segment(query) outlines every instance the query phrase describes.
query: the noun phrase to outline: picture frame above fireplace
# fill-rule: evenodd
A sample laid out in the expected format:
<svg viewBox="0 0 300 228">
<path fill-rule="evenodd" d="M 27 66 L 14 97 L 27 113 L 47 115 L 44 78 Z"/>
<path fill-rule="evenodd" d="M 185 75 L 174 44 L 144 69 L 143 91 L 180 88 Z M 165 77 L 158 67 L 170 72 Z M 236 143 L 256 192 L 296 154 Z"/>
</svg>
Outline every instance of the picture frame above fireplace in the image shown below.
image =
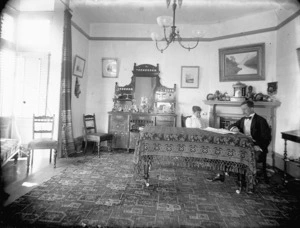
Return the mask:
<svg viewBox="0 0 300 228">
<path fill-rule="evenodd" d="M 265 43 L 254 44 L 241 46 L 231 47 L 219 49 L 219 74 L 220 82 L 233 81 L 252 81 L 265 80 Z"/>
</svg>

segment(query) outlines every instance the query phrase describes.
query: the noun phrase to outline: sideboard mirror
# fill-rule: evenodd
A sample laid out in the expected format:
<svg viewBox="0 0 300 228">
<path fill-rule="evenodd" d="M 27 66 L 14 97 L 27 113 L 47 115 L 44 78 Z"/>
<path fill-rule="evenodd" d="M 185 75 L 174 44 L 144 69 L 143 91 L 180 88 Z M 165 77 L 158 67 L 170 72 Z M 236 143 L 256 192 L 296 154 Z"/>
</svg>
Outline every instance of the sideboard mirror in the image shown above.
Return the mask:
<svg viewBox="0 0 300 228">
<path fill-rule="evenodd" d="M 125 112 L 129 111 L 134 112 L 140 112 L 153 113 L 162 112 L 175 113 L 175 101 L 176 84 L 174 84 L 174 88 L 168 88 L 160 84 L 159 69 L 159 64 L 155 66 L 148 64 L 137 65 L 135 64 L 132 72 L 131 83 L 125 86 L 120 86 L 116 82 L 115 88 L 114 107 L 113 111 L 121 111 Z M 165 97 L 161 96 L 162 93 L 168 93 Z M 160 102 L 168 103 L 169 104 L 164 104 Z M 169 108 L 165 108 L 166 105 Z M 170 104 L 173 102 L 174 104 Z"/>
</svg>

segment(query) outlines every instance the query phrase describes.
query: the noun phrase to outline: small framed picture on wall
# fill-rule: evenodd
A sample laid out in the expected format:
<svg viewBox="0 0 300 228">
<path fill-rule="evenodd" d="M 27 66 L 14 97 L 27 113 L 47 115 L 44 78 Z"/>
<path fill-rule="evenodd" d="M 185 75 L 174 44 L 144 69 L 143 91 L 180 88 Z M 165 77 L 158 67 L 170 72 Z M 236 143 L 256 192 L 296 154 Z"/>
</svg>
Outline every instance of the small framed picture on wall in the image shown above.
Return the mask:
<svg viewBox="0 0 300 228">
<path fill-rule="evenodd" d="M 117 78 L 118 76 L 119 66 L 119 62 L 117 58 L 102 58 L 102 77 L 109 78 Z"/>
<path fill-rule="evenodd" d="M 181 69 L 181 88 L 198 88 L 199 86 L 199 66 L 182 66 Z"/>
<path fill-rule="evenodd" d="M 82 78 L 84 73 L 85 63 L 85 59 L 82 58 L 77 55 L 75 57 L 73 69 L 73 75 L 77 76 Z"/>
</svg>

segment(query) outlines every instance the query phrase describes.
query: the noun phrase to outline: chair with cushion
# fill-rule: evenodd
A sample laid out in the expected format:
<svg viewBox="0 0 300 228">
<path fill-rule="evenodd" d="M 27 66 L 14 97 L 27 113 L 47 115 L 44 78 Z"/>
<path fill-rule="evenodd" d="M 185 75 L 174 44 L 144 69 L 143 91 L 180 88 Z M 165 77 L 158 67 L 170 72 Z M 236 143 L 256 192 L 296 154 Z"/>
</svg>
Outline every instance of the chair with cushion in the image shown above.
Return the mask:
<svg viewBox="0 0 300 228">
<path fill-rule="evenodd" d="M 86 153 L 87 145 L 88 142 L 92 142 L 96 143 L 97 147 L 98 155 L 100 158 L 100 146 L 101 142 L 106 141 L 108 141 L 110 145 L 108 145 L 108 150 L 110 151 L 112 146 L 113 134 L 105 133 L 101 133 L 97 132 L 96 122 L 95 118 L 95 114 L 91 115 L 83 115 L 84 129 L 84 140 L 85 144 L 84 153 Z"/>
<path fill-rule="evenodd" d="M 37 116 L 33 115 L 33 140 L 29 142 L 28 146 L 29 154 L 29 155 L 27 159 L 27 166 L 29 171 L 30 162 L 32 168 L 34 155 L 34 150 L 50 150 L 50 154 L 49 163 L 51 163 L 52 154 L 52 150 L 54 150 L 54 168 L 56 168 L 56 161 L 58 146 L 58 142 L 57 140 L 53 140 L 53 136 L 54 126 L 55 115 L 51 116 Z"/>
<path fill-rule="evenodd" d="M 185 116 L 181 115 L 181 127 L 186 127 L 186 119 L 192 117 L 190 116 Z"/>
</svg>

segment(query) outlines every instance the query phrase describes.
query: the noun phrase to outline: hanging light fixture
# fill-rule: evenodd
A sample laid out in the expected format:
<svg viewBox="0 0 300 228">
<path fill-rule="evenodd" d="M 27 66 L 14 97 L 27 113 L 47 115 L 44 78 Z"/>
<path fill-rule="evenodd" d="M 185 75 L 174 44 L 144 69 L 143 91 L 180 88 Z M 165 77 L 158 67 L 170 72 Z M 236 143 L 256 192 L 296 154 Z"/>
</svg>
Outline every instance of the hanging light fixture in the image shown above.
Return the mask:
<svg viewBox="0 0 300 228">
<path fill-rule="evenodd" d="M 161 40 L 158 34 L 154 32 L 151 33 L 151 36 L 152 40 L 156 42 L 156 46 L 157 48 L 161 53 L 168 48 L 170 44 L 176 40 L 178 41 L 181 46 L 182 47 L 189 50 L 196 48 L 199 42 L 199 37 L 203 36 L 201 31 L 193 31 L 195 38 L 194 37 L 195 42 L 194 46 L 190 47 L 191 46 L 184 46 L 182 37 L 179 34 L 179 30 L 176 31 L 175 20 L 175 13 L 177 6 L 177 0 L 173 0 L 172 8 L 173 12 L 173 17 L 167 16 L 160 16 L 157 18 L 157 22 L 160 27 L 163 27 L 164 34 L 164 38 L 163 39 L 166 43 L 165 47 L 160 49 L 158 44 Z M 166 32 L 168 27 L 172 27 L 169 35 L 167 36 Z M 169 7 L 171 0 L 166 0 L 167 4 L 167 8 Z M 182 4 L 182 0 L 178 0 L 178 4 L 180 8 Z"/>
</svg>

